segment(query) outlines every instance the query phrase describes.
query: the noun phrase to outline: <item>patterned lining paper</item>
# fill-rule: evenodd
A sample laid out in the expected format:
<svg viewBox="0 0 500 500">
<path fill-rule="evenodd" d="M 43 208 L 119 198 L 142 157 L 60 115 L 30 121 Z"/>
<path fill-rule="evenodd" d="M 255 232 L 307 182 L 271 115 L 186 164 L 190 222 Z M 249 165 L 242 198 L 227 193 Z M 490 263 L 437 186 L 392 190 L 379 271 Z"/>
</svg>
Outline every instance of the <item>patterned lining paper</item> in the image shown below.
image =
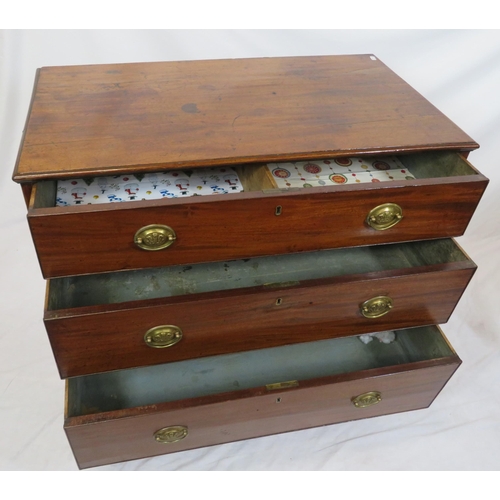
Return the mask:
<svg viewBox="0 0 500 500">
<path fill-rule="evenodd" d="M 185 197 L 200 195 L 224 194 L 243 191 L 243 187 L 235 171 L 231 168 L 205 168 L 191 171 L 175 171 L 152 173 L 63 180 L 58 180 L 56 206 L 95 204 L 130 201 Z"/>
<path fill-rule="evenodd" d="M 56 206 L 110 203 L 115 202 L 187 197 L 191 196 L 235 193 L 243 191 L 243 187 L 235 171 L 227 166 L 218 168 L 206 168 L 189 171 L 177 171 L 63 180 L 58 180 Z M 326 160 L 284 163 L 276 163 L 267 165 L 278 188 L 326 186 L 330 185 L 415 179 L 410 171 L 395 157 L 368 158 L 350 157 Z"/>
<path fill-rule="evenodd" d="M 409 180 L 414 178 L 407 168 L 395 157 L 366 158 L 352 157 L 335 159 L 301 162 L 267 164 L 267 166 L 278 188 L 327 186 L 331 185 L 373 182 L 380 182 L 396 180 Z"/>
</svg>

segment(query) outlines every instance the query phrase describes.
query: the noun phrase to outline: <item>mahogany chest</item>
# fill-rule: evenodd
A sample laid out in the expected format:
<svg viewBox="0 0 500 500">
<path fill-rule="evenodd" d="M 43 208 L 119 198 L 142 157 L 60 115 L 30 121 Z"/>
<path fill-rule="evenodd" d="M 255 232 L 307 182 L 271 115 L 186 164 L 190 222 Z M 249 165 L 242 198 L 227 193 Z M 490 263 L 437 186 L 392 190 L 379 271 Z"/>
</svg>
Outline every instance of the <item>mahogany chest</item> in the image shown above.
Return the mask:
<svg viewBox="0 0 500 500">
<path fill-rule="evenodd" d="M 468 154 L 479 145 L 373 55 L 353 55 L 53 67 L 39 69 L 14 177 L 23 187 L 31 232 L 47 287 L 44 321 L 61 378 L 67 379 L 65 429 L 79 467 L 87 467 L 429 406 L 461 362 L 437 324 L 447 321 L 477 267 L 451 238 L 463 234 L 489 181 L 468 162 Z"/>
</svg>

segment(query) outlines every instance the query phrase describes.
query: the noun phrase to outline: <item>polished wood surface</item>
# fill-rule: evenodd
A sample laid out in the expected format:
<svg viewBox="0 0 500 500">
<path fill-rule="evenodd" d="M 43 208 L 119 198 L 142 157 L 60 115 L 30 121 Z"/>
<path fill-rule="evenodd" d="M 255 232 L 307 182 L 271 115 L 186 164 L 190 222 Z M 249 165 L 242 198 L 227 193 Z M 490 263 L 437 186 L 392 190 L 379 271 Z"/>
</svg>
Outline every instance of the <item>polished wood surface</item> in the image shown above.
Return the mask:
<svg viewBox="0 0 500 500">
<path fill-rule="evenodd" d="M 463 234 L 487 185 L 488 180 L 465 161 L 450 173 L 432 159 L 413 180 L 295 190 L 268 189 L 251 170 L 257 163 L 322 159 L 352 155 L 420 153 L 426 151 L 457 152 L 464 157 L 479 145 L 373 55 L 354 55 L 53 67 L 39 70 L 13 179 L 21 183 L 28 210 L 28 219 L 44 278 L 231 260 L 280 254 L 458 236 Z M 106 304 L 55 307 L 48 296 L 44 319 L 61 376 L 67 377 L 344 336 L 446 322 L 476 269 L 470 260 L 309 280 L 284 287 L 259 287 L 201 293 Z M 106 413 L 94 404 L 65 418 L 65 430 L 80 467 L 89 467 L 317 426 L 428 407 L 461 362 L 453 351 L 425 361 L 407 362 L 399 358 L 389 366 L 303 381 L 296 387 L 271 392 L 264 387 L 221 393 L 170 402 L 124 404 Z M 102 205 L 54 207 L 57 179 L 147 172 L 234 164 L 255 187 L 240 194 Z M 137 248 L 132 241 L 137 229 L 152 224 L 170 225 L 178 235 L 172 247 L 151 253 Z M 365 218 L 372 208 L 388 202 L 402 206 L 404 217 L 397 225 L 383 232 L 369 228 Z M 185 337 L 170 349 L 152 349 L 143 342 L 145 331 L 160 324 L 178 324 Z M 359 312 L 360 303 L 379 294 L 393 298 L 393 309 L 382 318 L 366 319 Z M 169 425 L 188 425 L 189 437 L 175 444 L 159 444 L 153 438 L 154 431 Z M 353 407 L 351 398 L 367 391 L 381 391 L 383 402 L 362 410 Z M 149 378 L 139 383 L 140 393 L 153 381 Z M 105 393 L 103 398 L 115 400 L 116 393 Z M 426 343 L 418 331 L 418 342 Z"/>
<path fill-rule="evenodd" d="M 134 170 L 138 172 L 177 168 L 266 161 L 321 158 L 366 152 L 395 152 L 439 149 L 470 150 L 479 147 L 474 141 L 378 59 L 369 55 L 349 55 L 170 62 L 60 67 L 45 67 L 40 69 L 20 154 L 13 178 L 19 182 L 31 182 L 37 179 L 101 175 Z"/>
<path fill-rule="evenodd" d="M 364 371 L 301 382 L 299 387 L 269 392 L 264 388 L 259 388 L 180 401 L 69 418 L 65 418 L 65 430 L 80 469 L 116 462 L 153 456 L 206 446 L 318 426 L 428 407 L 460 364 L 460 359 L 455 355 L 444 358 Z M 153 435 L 158 429 L 173 425 L 188 426 L 188 437 L 176 443 L 162 444 L 155 441 Z M 350 398 L 369 391 L 378 391 L 382 393 L 382 402 L 366 408 L 354 408 Z"/>
<path fill-rule="evenodd" d="M 446 323 L 475 271 L 475 264 L 468 261 L 315 280 L 290 287 L 272 288 L 260 287 L 106 305 L 62 310 L 46 311 L 44 320 L 60 374 L 62 378 L 208 356 L 366 333 L 427 325 Z M 148 347 L 144 341 L 144 335 L 150 328 L 165 324 L 179 326 L 183 332 L 183 339 L 175 346 L 159 349 Z M 367 319 L 360 312 L 359 305 L 368 299 L 387 294 L 393 301 L 393 309 L 383 317 Z"/>
<path fill-rule="evenodd" d="M 214 196 L 127 203 L 50 208 L 29 208 L 28 219 L 44 278 L 112 271 L 225 260 L 323 249 L 459 236 L 463 234 L 487 184 L 487 180 L 480 174 L 445 178 L 392 182 L 382 187 L 378 184 L 365 184 L 285 191 L 273 190 Z M 162 224 L 172 227 L 178 235 L 175 243 L 165 250 L 150 252 L 139 249 L 132 242 L 137 229 L 151 224 Z M 403 207 L 404 219 L 390 230 L 376 231 L 367 225 L 365 219 L 372 208 L 387 202 L 396 203 Z M 276 217 L 275 212 L 278 205 L 282 206 L 282 214 Z"/>
</svg>

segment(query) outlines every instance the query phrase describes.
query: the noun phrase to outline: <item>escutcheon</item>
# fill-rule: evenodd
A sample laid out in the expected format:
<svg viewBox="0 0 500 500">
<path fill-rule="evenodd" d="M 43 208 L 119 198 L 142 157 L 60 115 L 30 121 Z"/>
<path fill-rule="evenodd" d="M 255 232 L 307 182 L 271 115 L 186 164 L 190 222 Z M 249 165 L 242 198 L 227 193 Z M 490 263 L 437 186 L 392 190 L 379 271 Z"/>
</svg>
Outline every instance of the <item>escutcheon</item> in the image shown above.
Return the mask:
<svg viewBox="0 0 500 500">
<path fill-rule="evenodd" d="M 144 340 L 147 346 L 154 348 L 165 348 L 170 347 L 176 344 L 181 340 L 183 335 L 182 331 L 179 327 L 172 325 L 161 325 L 152 328 L 145 333 Z"/>
<path fill-rule="evenodd" d="M 137 231 L 134 237 L 134 243 L 140 248 L 144 250 L 153 251 L 161 250 L 166 248 L 173 244 L 176 239 L 176 233 L 171 227 L 163 225 L 153 224 L 151 225 L 145 226 Z"/>
<path fill-rule="evenodd" d="M 351 401 L 356 408 L 362 408 L 374 405 L 378 403 L 382 400 L 382 396 L 380 392 L 375 391 L 371 391 L 357 396 L 352 398 Z"/>
<path fill-rule="evenodd" d="M 393 303 L 391 298 L 387 296 L 378 296 L 368 300 L 364 302 L 360 305 L 360 310 L 362 315 L 367 318 L 377 318 L 383 316 L 389 312 L 393 308 Z"/>
<path fill-rule="evenodd" d="M 185 438 L 188 434 L 188 427 L 178 425 L 174 426 L 167 427 L 160 429 L 154 433 L 154 437 L 157 442 L 167 444 L 174 443 L 179 441 Z"/>
<path fill-rule="evenodd" d="M 403 212 L 401 207 L 394 203 L 386 203 L 373 208 L 368 215 L 366 221 L 372 228 L 379 231 L 388 229 L 400 222 L 403 217 Z"/>
</svg>

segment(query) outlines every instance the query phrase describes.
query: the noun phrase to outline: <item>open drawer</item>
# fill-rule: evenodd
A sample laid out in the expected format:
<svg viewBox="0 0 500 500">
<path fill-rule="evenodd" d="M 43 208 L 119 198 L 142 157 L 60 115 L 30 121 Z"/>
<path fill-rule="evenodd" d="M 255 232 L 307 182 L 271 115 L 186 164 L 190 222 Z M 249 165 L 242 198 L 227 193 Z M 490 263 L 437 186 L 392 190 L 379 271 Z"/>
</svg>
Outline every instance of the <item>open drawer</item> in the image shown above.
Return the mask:
<svg viewBox="0 0 500 500">
<path fill-rule="evenodd" d="M 214 355 L 365 333 L 442 323 L 447 321 L 476 269 L 475 265 L 452 240 L 446 239 L 368 247 L 330 250 L 224 262 L 219 264 L 202 264 L 53 279 L 48 284 L 44 321 L 62 378 Z"/>
<path fill-rule="evenodd" d="M 44 277 L 53 277 L 234 259 L 322 249 L 458 236 L 463 234 L 488 182 L 459 153 L 433 152 L 399 156 L 399 160 L 409 168 L 415 179 L 363 184 L 351 184 L 299 189 L 278 189 L 273 187 L 261 166 L 247 165 L 238 170 L 245 192 L 215 196 L 202 196 L 93 205 L 56 207 L 56 180 L 40 181 L 33 186 L 29 204 L 28 219 Z M 147 235 L 151 244 L 144 245 Z"/>
<path fill-rule="evenodd" d="M 439 329 L 434 327 L 397 331 L 395 342 L 386 345 L 375 341 L 365 345 L 356 337 L 343 338 L 214 357 L 76 378 L 67 381 L 65 430 L 80 468 L 90 467 L 311 427 L 411 410 L 429 406 L 461 362 Z"/>
</svg>

